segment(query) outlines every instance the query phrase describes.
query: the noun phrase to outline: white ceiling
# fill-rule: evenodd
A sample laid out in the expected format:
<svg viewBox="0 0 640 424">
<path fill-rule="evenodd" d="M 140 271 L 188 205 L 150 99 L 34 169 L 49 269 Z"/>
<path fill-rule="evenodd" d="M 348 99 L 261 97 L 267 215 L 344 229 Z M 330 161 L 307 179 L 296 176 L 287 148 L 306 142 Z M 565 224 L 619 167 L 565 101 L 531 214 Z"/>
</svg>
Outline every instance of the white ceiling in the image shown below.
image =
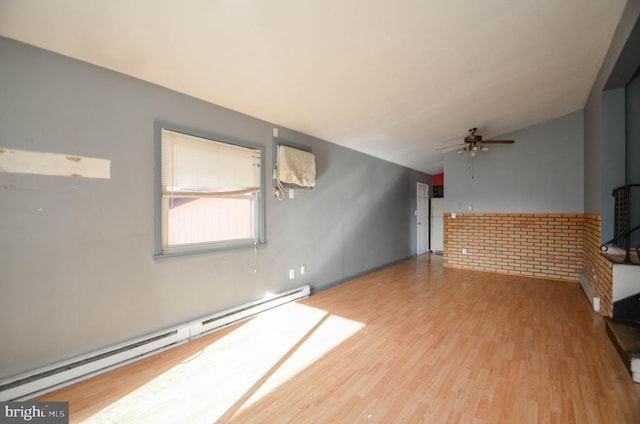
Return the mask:
<svg viewBox="0 0 640 424">
<path fill-rule="evenodd" d="M 145 80 L 295 130 L 430 174 L 443 171 L 442 151 L 436 149 L 461 142 L 469 127 L 476 126 L 485 139 L 582 109 L 611 40 L 626 0 L 180 0 L 0 0 L 0 31 L 2 35 Z"/>
</svg>

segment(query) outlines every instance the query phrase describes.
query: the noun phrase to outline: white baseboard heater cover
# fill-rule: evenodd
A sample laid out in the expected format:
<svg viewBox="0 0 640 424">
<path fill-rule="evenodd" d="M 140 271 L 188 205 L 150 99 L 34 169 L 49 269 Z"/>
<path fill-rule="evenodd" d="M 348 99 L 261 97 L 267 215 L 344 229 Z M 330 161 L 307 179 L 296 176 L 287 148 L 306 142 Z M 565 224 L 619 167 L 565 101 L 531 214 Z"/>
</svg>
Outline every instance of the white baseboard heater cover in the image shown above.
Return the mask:
<svg viewBox="0 0 640 424">
<path fill-rule="evenodd" d="M 585 276 L 580 276 L 579 282 L 584 292 L 592 306 L 595 312 L 600 312 L 600 298 L 596 296 L 596 295 L 590 284 Z"/>
<path fill-rule="evenodd" d="M 128 364 L 187 342 L 193 339 L 226 327 L 251 317 L 259 313 L 283 304 L 308 297 L 310 293 L 310 286 L 303 286 L 298 288 L 233 308 L 133 340 L 30 372 L 5 379 L 0 382 L 0 401 L 18 401 L 30 399 Z"/>
</svg>

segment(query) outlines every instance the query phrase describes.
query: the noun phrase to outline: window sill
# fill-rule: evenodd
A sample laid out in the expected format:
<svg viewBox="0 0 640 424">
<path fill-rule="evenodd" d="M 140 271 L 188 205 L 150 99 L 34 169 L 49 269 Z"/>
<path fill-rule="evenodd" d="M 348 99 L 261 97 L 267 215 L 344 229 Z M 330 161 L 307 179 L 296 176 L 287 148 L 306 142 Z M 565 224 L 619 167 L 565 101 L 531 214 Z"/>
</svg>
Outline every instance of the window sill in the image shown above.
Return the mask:
<svg viewBox="0 0 640 424">
<path fill-rule="evenodd" d="M 185 245 L 177 247 L 173 247 L 159 253 L 154 254 L 154 259 L 161 259 L 185 256 L 191 256 L 203 254 L 220 253 L 242 250 L 261 249 L 267 244 L 264 242 L 260 242 L 256 243 L 252 240 L 243 241 L 239 241 L 205 245 Z"/>
</svg>

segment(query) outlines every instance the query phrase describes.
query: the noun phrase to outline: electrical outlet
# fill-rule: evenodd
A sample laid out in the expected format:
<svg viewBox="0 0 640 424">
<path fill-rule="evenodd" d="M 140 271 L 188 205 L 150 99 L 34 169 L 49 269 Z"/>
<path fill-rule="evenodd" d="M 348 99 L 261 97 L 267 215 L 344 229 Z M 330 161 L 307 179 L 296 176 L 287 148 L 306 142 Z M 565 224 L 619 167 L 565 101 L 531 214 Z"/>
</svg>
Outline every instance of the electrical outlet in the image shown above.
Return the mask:
<svg viewBox="0 0 640 424">
<path fill-rule="evenodd" d="M 455 212 L 453 213 L 451 213 L 451 217 L 452 219 L 456 219 L 456 217 L 457 217 Z"/>
<path fill-rule="evenodd" d="M 300 275 L 304 275 L 306 271 L 306 265 L 301 265 L 300 268 Z"/>
<path fill-rule="evenodd" d="M 466 248 L 463 248 L 462 250 L 462 254 L 464 255 L 468 255 L 466 254 L 468 253 Z"/>
<path fill-rule="evenodd" d="M 294 279 L 295 277 L 295 268 L 294 270 L 293 268 L 289 270 L 289 277 L 290 279 Z"/>
<path fill-rule="evenodd" d="M 289 199 L 294 199 L 295 195 L 295 193 L 294 189 L 289 189 L 288 195 L 289 193 Z"/>
</svg>

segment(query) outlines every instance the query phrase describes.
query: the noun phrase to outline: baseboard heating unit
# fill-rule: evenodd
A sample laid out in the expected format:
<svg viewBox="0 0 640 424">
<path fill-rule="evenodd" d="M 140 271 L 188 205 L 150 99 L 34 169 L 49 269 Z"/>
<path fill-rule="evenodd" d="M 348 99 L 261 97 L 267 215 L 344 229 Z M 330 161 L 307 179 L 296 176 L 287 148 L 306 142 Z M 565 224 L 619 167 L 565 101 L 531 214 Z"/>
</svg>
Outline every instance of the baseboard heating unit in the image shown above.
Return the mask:
<svg viewBox="0 0 640 424">
<path fill-rule="evenodd" d="M 0 382 L 0 401 L 16 401 L 27 400 L 103 373 L 158 353 L 239 322 L 267 310 L 286 303 L 308 297 L 310 293 L 310 286 L 303 286 L 298 288 L 270 296 L 220 312 L 133 340 L 30 372 L 5 379 Z"/>
<path fill-rule="evenodd" d="M 579 276 L 579 282 L 584 292 L 592 306 L 595 312 L 600 312 L 600 299 L 595 293 L 590 284 L 585 276 Z"/>
</svg>

